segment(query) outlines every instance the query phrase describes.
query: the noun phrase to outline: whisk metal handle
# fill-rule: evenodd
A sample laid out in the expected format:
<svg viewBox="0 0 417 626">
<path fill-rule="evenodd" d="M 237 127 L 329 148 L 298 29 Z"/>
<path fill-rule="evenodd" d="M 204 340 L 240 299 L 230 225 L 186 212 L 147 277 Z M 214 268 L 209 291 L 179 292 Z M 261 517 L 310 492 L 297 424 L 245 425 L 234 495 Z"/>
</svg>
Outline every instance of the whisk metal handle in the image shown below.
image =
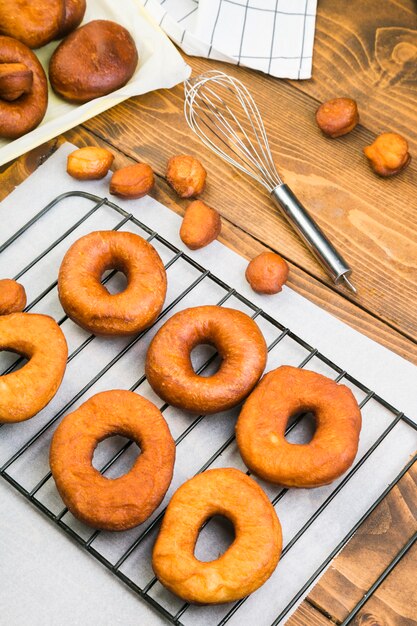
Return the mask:
<svg viewBox="0 0 417 626">
<path fill-rule="evenodd" d="M 347 277 L 351 274 L 351 269 L 341 255 L 340 255 L 291 190 L 286 184 L 280 184 L 272 190 L 271 195 L 275 203 L 298 233 L 313 253 L 324 268 L 330 275 L 336 284 L 343 281 L 354 290 Z"/>
</svg>

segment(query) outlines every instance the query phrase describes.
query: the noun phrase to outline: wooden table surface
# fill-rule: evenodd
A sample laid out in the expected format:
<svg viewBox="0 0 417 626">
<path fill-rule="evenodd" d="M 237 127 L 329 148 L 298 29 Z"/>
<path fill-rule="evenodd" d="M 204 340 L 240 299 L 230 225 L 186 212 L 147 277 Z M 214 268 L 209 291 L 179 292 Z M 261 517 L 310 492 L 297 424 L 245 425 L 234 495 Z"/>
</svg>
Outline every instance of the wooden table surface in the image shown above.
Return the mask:
<svg viewBox="0 0 417 626">
<path fill-rule="evenodd" d="M 319 0 L 312 80 L 304 81 L 279 80 L 246 69 L 229 66 L 222 68 L 243 80 L 252 91 L 262 113 L 279 170 L 353 268 L 353 279 L 359 293 L 355 295 L 334 286 L 272 205 L 265 191 L 209 153 L 188 129 L 183 117 L 183 87 L 154 92 L 125 102 L 0 169 L 0 200 L 67 139 L 79 146 L 97 144 L 111 149 L 115 156 L 114 168 L 141 160 L 153 166 L 159 180 L 153 197 L 182 214 L 187 203 L 178 199 L 164 180 L 165 164 L 170 155 L 189 152 L 200 157 L 209 172 L 205 201 L 219 210 L 223 218 L 222 241 L 248 258 L 268 248 L 279 252 L 290 264 L 289 286 L 360 331 L 417 364 L 417 3 L 413 0 L 350 0 L 349 4 L 338 0 Z M 417 467 L 413 467 L 378 507 L 331 566 L 287 624 L 293 626 L 329 626 L 344 619 L 417 528 Z M 417 547 L 413 548 L 366 603 L 353 623 L 365 626 L 417 626 Z M 413 159 L 406 171 L 391 179 L 380 179 L 370 169 L 361 150 L 383 131 L 398 131 L 408 139 Z M 348 136 L 334 140 L 323 137 L 313 122 L 318 103 L 335 96 L 348 96 L 357 99 L 362 123 Z M 186 58 L 196 74 L 222 64 L 195 58 Z"/>
</svg>

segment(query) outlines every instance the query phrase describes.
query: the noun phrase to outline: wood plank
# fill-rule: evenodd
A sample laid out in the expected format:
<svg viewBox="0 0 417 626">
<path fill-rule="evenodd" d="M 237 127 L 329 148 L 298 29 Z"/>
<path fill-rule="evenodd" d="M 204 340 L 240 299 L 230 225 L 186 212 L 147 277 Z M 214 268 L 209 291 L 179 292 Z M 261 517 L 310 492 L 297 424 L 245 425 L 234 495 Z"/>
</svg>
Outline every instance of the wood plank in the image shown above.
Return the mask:
<svg viewBox="0 0 417 626">
<path fill-rule="evenodd" d="M 362 153 L 362 147 L 372 140 L 373 134 L 362 127 L 342 140 L 334 141 L 322 136 L 314 122 L 315 101 L 283 81 L 275 81 L 249 70 L 227 66 L 227 71 L 240 77 L 251 87 L 264 116 L 274 154 L 286 181 L 291 185 L 335 244 L 352 264 L 358 295 L 348 297 L 407 336 L 417 340 L 417 323 L 415 289 L 417 278 L 417 238 L 415 216 L 415 182 L 417 167 L 415 162 L 400 176 L 384 181 L 371 172 Z M 149 162 L 160 176 L 164 175 L 166 160 L 174 153 L 192 153 L 200 156 L 209 171 L 209 182 L 205 197 L 208 203 L 217 208 L 225 218 L 281 254 L 325 284 L 331 284 L 309 252 L 272 205 L 267 193 L 252 181 L 231 168 L 209 152 L 189 130 L 183 117 L 183 89 L 179 86 L 169 91 L 158 91 L 128 101 L 87 122 L 86 128 L 115 147 L 122 146 L 125 153 L 132 158 Z M 213 67 L 212 63 L 206 60 L 188 58 L 196 73 Z"/>
<path fill-rule="evenodd" d="M 24 180 L 44 162 L 63 142 L 63 138 L 56 138 L 38 147 L 9 164 L 7 164 L 0 169 L 0 201 L 9 195 L 19 183 Z"/>
<path fill-rule="evenodd" d="M 417 559 L 417 547 L 415 544 L 394 569 L 376 592 L 370 598 L 358 614 L 354 622 L 355 626 L 417 626 L 417 595 L 416 591 Z"/>
<path fill-rule="evenodd" d="M 417 364 L 417 345 L 369 314 L 307 274 L 288 259 L 291 269 L 288 284 L 292 288 L 351 326 L 413 362 Z M 242 255 L 249 259 L 267 249 L 262 243 L 252 238 L 244 231 L 223 218 L 223 225 L 221 241 Z M 158 177 L 158 184 L 152 195 L 158 200 L 178 213 L 183 214 L 186 203 L 178 200 L 175 194 L 165 182 L 162 177 Z M 95 136 L 82 127 L 78 127 L 65 134 L 67 139 L 80 147 L 84 145 L 99 145 L 104 147 L 111 148 L 106 141 Z M 133 159 L 113 149 L 115 156 L 114 169 L 133 163 Z"/>
<path fill-rule="evenodd" d="M 326 617 L 307 602 L 303 602 L 296 611 L 286 622 L 285 626 L 334 626 L 334 622 Z"/>
<path fill-rule="evenodd" d="M 388 130 L 402 133 L 409 141 L 415 156 L 417 149 L 417 14 L 415 0 L 386 0 L 382 3 L 378 0 L 350 0 L 348 9 L 340 0 L 320 0 L 318 6 L 312 80 L 291 82 L 294 88 L 308 94 L 319 102 L 342 95 L 357 99 L 362 124 L 373 132 L 378 133 Z"/>
<path fill-rule="evenodd" d="M 379 505 L 335 560 L 308 596 L 308 600 L 320 610 L 332 615 L 336 619 L 342 622 L 417 529 L 417 462 Z M 369 603 L 377 617 L 375 624 L 384 624 L 384 618 L 390 626 L 416 626 L 417 621 L 417 566 L 416 551 L 412 549 L 412 554 L 402 560 L 375 594 L 375 600 Z"/>
</svg>

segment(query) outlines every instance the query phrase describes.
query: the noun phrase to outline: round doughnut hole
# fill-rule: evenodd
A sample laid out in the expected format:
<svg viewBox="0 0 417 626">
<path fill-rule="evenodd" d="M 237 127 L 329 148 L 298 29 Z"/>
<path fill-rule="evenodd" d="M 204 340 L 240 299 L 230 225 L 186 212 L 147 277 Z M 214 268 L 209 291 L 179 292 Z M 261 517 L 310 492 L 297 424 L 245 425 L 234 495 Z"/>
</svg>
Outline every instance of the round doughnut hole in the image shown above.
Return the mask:
<svg viewBox="0 0 417 626">
<path fill-rule="evenodd" d="M 314 412 L 308 412 L 306 413 L 298 413 L 290 417 L 287 426 L 288 429 L 295 421 L 299 422 L 285 437 L 289 443 L 298 444 L 308 444 L 313 439 L 316 429 L 316 422 Z"/>
<path fill-rule="evenodd" d="M 0 350 L 0 376 L 6 373 L 9 368 L 13 366 L 13 371 L 17 371 L 26 365 L 29 359 L 25 356 L 13 351 L 9 350 Z"/>
<path fill-rule="evenodd" d="M 213 376 L 219 370 L 222 363 L 222 358 L 217 353 L 216 347 L 211 344 L 199 344 L 192 349 L 190 356 L 193 368 L 196 373 L 201 367 L 205 365 L 207 361 L 210 361 L 208 365 L 199 373 L 199 376 L 206 377 Z"/>
<path fill-rule="evenodd" d="M 140 448 L 136 443 L 125 437 L 117 435 L 112 435 L 99 442 L 94 452 L 92 462 L 93 467 L 99 471 L 121 451 L 129 442 L 130 444 L 120 457 L 111 466 L 105 473 L 106 478 L 113 479 L 118 478 L 128 473 L 133 466 L 141 452 Z"/>
<path fill-rule="evenodd" d="M 214 561 L 221 557 L 235 540 L 235 532 L 233 523 L 227 518 L 221 515 L 215 515 L 207 520 L 200 531 L 196 544 L 194 552 L 195 558 L 202 562 L 209 562 Z"/>
<path fill-rule="evenodd" d="M 108 292 L 113 295 L 123 292 L 127 287 L 128 281 L 127 277 L 125 273 L 119 270 L 109 269 L 104 272 L 101 278 L 102 282 L 107 279 L 108 279 L 103 285 Z"/>
</svg>

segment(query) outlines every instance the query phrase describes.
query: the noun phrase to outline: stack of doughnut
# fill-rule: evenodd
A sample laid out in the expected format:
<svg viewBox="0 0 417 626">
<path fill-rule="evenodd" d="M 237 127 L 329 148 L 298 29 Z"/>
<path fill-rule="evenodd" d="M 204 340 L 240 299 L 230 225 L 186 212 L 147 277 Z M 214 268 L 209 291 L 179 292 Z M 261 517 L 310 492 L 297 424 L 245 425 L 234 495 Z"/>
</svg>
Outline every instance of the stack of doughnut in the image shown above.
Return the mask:
<svg viewBox="0 0 417 626">
<path fill-rule="evenodd" d="M 168 404 L 202 415 L 226 411 L 244 402 L 236 426 L 237 446 L 247 467 L 260 478 L 287 487 L 310 488 L 328 484 L 348 470 L 357 454 L 362 415 L 350 389 L 314 372 L 283 365 L 261 378 L 267 362 L 267 346 L 256 322 L 243 312 L 229 308 L 206 305 L 179 311 L 160 327 L 149 345 L 145 367 L 147 379 L 154 391 Z M 129 390 L 99 392 L 62 420 L 53 437 L 50 450 L 50 467 L 59 492 L 66 506 L 80 521 L 95 528 L 116 531 L 129 529 L 145 521 L 159 507 L 171 483 L 175 459 L 175 444 L 163 415 L 154 404 Z M 282 547 L 282 531 L 276 512 L 263 490 L 251 477 L 233 467 L 204 471 L 180 486 L 170 500 L 153 550 L 152 563 L 156 576 L 165 587 L 189 603 L 208 604 L 236 601 L 257 589 L 271 576 L 279 561 Z M 68 316 L 83 328 L 100 335 L 138 334 L 158 320 L 167 289 L 165 268 L 153 246 L 131 232 L 96 231 L 81 238 L 70 247 L 61 264 L 58 281 L 59 298 Z M 15 422 L 29 419 L 47 404 L 58 388 L 64 374 L 67 355 L 66 341 L 58 325 L 47 316 L 9 311 L 25 306 L 24 289 L 12 280 L 0 280 L 0 298 L 7 302 L 0 320 L 0 349 L 14 350 L 30 359 L 23 368 L 0 377 L 0 421 Z M 100 441 L 117 434 L 135 441 L 142 451 L 127 474 L 114 479 L 105 478 L 93 465 L 93 453 Z M 220 557 L 205 563 L 193 554 L 202 525 L 216 514 L 233 522 L 235 540 Z M 287 441 L 284 435 L 290 418 L 309 412 L 313 412 L 317 427 L 310 443 L 298 444 Z M 190 352 L 200 344 L 214 345 L 222 361 L 213 375 L 201 376 L 194 371 Z M 121 270 L 127 277 L 126 289 L 112 295 L 101 282 L 105 270 Z"/>
</svg>

